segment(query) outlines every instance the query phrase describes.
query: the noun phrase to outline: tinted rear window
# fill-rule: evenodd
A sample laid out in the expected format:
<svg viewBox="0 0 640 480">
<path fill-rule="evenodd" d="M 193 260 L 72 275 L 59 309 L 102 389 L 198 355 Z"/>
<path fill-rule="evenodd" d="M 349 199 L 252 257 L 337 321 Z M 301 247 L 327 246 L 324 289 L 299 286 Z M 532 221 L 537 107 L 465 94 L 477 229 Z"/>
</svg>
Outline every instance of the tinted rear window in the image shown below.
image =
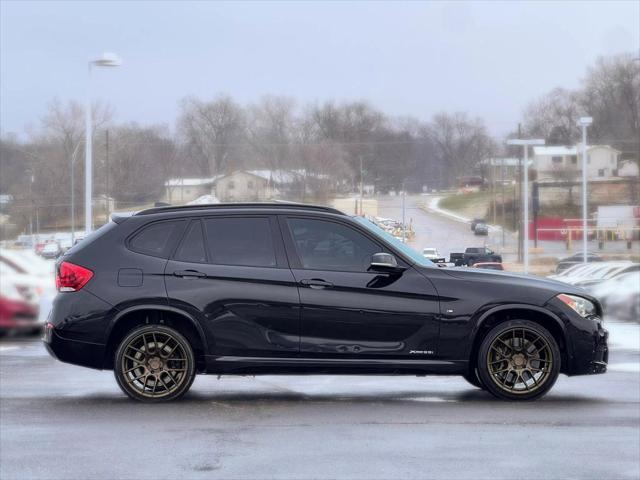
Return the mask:
<svg viewBox="0 0 640 480">
<path fill-rule="evenodd" d="M 65 256 L 77 253 L 79 251 L 92 243 L 99 238 L 103 236 L 118 226 L 115 222 L 111 221 L 103 225 L 99 228 L 80 240 L 76 239 L 77 243 L 70 248 L 66 251 Z"/>
<path fill-rule="evenodd" d="M 172 240 L 177 232 L 177 228 L 184 222 L 180 221 L 169 221 L 167 222 L 159 222 L 153 223 L 145 227 L 132 238 L 129 242 L 129 248 L 136 252 L 159 257 L 167 257 L 169 248 L 171 246 Z"/>
<path fill-rule="evenodd" d="M 225 218 L 212 218 L 204 220 L 206 231 L 207 244 L 210 261 L 215 264 L 264 267 L 276 267 L 276 258 L 269 219 L 261 217 L 229 217 Z"/>
</svg>

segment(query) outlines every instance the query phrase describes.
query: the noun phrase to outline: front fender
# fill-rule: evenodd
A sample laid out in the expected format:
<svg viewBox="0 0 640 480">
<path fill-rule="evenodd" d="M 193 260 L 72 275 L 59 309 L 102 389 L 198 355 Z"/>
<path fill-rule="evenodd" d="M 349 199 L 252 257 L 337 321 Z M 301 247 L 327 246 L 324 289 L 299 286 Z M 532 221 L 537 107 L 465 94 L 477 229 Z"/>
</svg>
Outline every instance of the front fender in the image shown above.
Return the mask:
<svg viewBox="0 0 640 480">
<path fill-rule="evenodd" d="M 471 336 L 474 340 L 469 349 L 468 356 L 473 355 L 473 348 L 476 344 L 475 340 L 478 334 L 489 318 L 493 315 L 497 313 L 509 311 L 523 311 L 539 313 L 550 319 L 559 328 L 562 333 L 563 339 L 565 343 L 568 357 L 571 357 L 573 346 L 570 338 L 567 334 L 567 326 L 560 317 L 553 312 L 546 308 L 530 304 L 514 303 L 509 304 L 493 305 L 487 305 L 478 310 L 472 318 L 473 327 L 471 332 Z"/>
</svg>

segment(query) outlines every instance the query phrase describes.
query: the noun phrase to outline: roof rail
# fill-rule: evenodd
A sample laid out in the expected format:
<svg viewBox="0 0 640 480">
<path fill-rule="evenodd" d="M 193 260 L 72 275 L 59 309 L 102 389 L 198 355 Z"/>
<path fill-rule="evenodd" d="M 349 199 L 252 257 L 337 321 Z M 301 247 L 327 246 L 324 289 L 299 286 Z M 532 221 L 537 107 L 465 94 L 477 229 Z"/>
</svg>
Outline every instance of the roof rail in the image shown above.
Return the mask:
<svg viewBox="0 0 640 480">
<path fill-rule="evenodd" d="M 196 211 L 207 210 L 230 209 L 263 208 L 264 209 L 286 209 L 322 211 L 335 214 L 344 215 L 341 211 L 331 207 L 291 202 L 276 202 L 272 203 L 262 202 L 256 202 L 252 203 L 225 203 L 211 204 L 189 205 L 171 206 L 155 207 L 136 212 L 135 216 L 178 211 Z"/>
</svg>

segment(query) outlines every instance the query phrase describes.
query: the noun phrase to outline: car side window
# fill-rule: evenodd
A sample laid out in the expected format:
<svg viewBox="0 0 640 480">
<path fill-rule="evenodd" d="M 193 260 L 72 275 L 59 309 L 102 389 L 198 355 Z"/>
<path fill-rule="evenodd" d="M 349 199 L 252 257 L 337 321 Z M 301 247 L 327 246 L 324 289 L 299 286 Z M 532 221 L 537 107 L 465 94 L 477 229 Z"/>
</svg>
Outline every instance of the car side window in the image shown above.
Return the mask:
<svg viewBox="0 0 640 480">
<path fill-rule="evenodd" d="M 276 267 L 276 255 L 273 243 L 272 233 L 269 219 L 265 217 L 221 217 L 204 219 L 205 225 L 207 246 L 210 260 L 212 264 L 262 267 Z"/>
<path fill-rule="evenodd" d="M 166 258 L 168 255 L 171 244 L 178 227 L 184 222 L 181 221 L 167 221 L 163 222 L 156 222 L 146 226 L 133 237 L 129 242 L 129 248 L 134 251 L 139 253 Z"/>
<path fill-rule="evenodd" d="M 201 222 L 198 220 L 192 222 L 177 251 L 175 256 L 175 260 L 186 262 L 205 263 L 207 260 L 206 256 Z"/>
<path fill-rule="evenodd" d="M 315 219 L 297 218 L 289 218 L 288 223 L 297 253 L 303 268 L 310 269 L 323 270 L 365 272 L 370 265 L 372 254 L 384 251 L 380 246 L 361 233 L 354 229 L 339 223 Z"/>
</svg>

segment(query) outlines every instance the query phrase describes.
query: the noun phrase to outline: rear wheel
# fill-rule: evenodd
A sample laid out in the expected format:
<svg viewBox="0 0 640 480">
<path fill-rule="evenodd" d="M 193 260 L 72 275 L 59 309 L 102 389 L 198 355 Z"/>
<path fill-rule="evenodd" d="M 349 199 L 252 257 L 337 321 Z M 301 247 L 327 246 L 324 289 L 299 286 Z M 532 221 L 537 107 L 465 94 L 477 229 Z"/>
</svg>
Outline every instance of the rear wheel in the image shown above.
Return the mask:
<svg viewBox="0 0 640 480">
<path fill-rule="evenodd" d="M 557 343 L 549 331 L 537 323 L 526 320 L 514 320 L 499 325 L 492 329 L 483 340 L 478 353 L 477 366 L 480 380 L 487 390 L 496 397 L 509 400 L 531 400 L 539 398 L 548 392 L 556 381 L 560 371 L 561 356 Z"/>
<path fill-rule="evenodd" d="M 121 342 L 116 352 L 114 362 L 114 374 L 121 389 L 130 397 L 140 401 L 149 402 L 158 402 L 176 399 L 188 391 L 195 377 L 195 358 L 189 342 L 175 329 L 159 325 L 145 325 L 130 332 Z"/>
</svg>

